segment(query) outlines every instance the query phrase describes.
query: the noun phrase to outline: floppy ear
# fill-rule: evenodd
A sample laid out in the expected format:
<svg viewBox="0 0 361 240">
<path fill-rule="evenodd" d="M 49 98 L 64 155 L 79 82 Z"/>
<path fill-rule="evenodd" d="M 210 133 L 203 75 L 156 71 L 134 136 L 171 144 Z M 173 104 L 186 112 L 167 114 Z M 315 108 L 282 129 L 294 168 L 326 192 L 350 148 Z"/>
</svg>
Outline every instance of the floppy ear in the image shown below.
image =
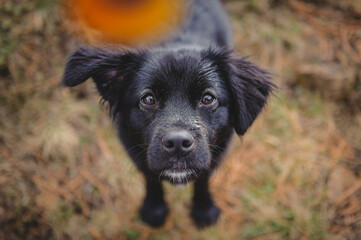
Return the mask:
<svg viewBox="0 0 361 240">
<path fill-rule="evenodd" d="M 70 55 L 67 62 L 62 80 L 62 84 L 67 87 L 73 87 L 78 85 L 92 77 L 100 94 L 104 100 L 109 102 L 111 108 L 115 107 L 119 102 L 119 98 L 125 90 L 126 83 L 134 76 L 136 70 L 140 66 L 143 53 L 119 52 L 112 52 L 108 50 L 100 49 L 90 49 L 82 47 Z"/>
<path fill-rule="evenodd" d="M 270 94 L 275 87 L 270 76 L 270 73 L 258 67 L 246 58 L 235 58 L 231 56 L 229 63 L 230 70 L 229 81 L 234 107 L 233 105 L 234 117 L 234 126 L 238 135 L 243 135 L 252 124 L 265 105 Z"/>
</svg>

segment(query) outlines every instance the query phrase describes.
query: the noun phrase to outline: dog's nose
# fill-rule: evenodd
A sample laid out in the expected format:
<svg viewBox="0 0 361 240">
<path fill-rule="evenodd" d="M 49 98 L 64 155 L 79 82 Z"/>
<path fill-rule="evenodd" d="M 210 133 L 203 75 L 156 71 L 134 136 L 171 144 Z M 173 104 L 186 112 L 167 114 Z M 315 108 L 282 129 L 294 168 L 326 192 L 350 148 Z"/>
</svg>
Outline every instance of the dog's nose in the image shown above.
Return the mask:
<svg viewBox="0 0 361 240">
<path fill-rule="evenodd" d="M 163 149 L 168 153 L 172 155 L 179 155 L 183 156 L 189 153 L 193 150 L 194 146 L 194 138 L 189 132 L 185 131 L 174 131 L 165 135 L 162 139 Z"/>
</svg>

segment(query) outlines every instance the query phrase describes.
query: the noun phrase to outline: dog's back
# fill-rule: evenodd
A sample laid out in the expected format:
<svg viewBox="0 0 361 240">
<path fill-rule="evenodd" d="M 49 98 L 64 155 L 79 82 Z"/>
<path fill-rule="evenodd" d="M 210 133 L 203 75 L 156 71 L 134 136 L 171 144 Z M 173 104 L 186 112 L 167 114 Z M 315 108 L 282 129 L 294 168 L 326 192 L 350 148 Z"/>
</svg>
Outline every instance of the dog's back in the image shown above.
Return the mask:
<svg viewBox="0 0 361 240">
<path fill-rule="evenodd" d="M 232 32 L 227 15 L 222 5 L 219 0 L 190 0 L 188 8 L 188 13 L 185 18 L 186 20 L 176 33 L 174 39 L 163 44 L 162 47 L 174 48 L 175 45 L 180 45 L 183 47 L 196 47 L 198 46 L 204 48 L 211 47 L 224 47 L 229 48 L 233 46 L 232 36 Z"/>
</svg>

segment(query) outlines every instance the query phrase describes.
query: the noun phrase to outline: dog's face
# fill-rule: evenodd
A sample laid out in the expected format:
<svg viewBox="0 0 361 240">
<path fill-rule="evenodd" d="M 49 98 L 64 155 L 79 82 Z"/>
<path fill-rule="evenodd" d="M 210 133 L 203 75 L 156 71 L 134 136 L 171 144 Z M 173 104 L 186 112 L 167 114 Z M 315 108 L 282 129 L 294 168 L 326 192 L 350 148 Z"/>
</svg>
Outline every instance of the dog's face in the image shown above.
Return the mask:
<svg viewBox="0 0 361 240">
<path fill-rule="evenodd" d="M 180 184 L 191 179 L 201 172 L 208 170 L 211 166 L 212 152 L 219 143 L 219 139 L 224 132 L 230 132 L 233 128 L 229 115 L 230 103 L 230 97 L 226 85 L 217 72 L 216 67 L 206 60 L 201 60 L 201 52 L 167 52 L 154 52 L 146 58 L 134 77 L 126 96 L 126 101 L 131 107 L 126 114 L 129 118 L 129 128 L 132 133 L 142 132 L 143 143 L 147 145 L 147 163 L 150 170 L 171 181 Z"/>
<path fill-rule="evenodd" d="M 93 78 L 103 99 L 109 102 L 111 111 L 117 125 L 120 137 L 137 165 L 144 171 L 150 170 L 152 174 L 175 184 L 184 184 L 201 174 L 206 173 L 218 165 L 220 158 L 226 147 L 234 129 L 241 135 L 245 133 L 264 105 L 273 86 L 269 80 L 268 74 L 245 59 L 234 58 L 230 51 L 220 50 L 183 50 L 175 51 L 157 50 L 132 53 L 113 53 L 101 50 L 80 49 L 71 56 L 68 62 L 63 81 L 66 86 L 75 86 L 89 78 Z"/>
</svg>

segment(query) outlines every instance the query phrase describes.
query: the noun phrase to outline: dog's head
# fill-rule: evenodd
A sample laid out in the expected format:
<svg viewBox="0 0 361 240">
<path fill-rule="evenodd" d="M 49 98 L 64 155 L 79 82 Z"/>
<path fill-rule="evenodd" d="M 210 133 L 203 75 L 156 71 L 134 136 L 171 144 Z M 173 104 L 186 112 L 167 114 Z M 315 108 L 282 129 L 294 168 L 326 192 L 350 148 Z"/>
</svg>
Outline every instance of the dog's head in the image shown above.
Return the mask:
<svg viewBox="0 0 361 240">
<path fill-rule="evenodd" d="M 168 180 L 175 184 L 184 184 L 198 175 L 211 170 L 217 165 L 235 128 L 238 135 L 243 135 L 251 125 L 263 107 L 273 87 L 268 73 L 256 66 L 245 58 L 237 58 L 230 51 L 221 49 L 193 50 L 180 50 L 174 51 L 160 50 L 133 52 L 112 52 L 98 49 L 94 50 L 82 48 L 71 55 L 68 61 L 63 79 L 63 85 L 70 87 L 75 86 L 92 77 L 102 98 L 109 103 L 110 109 L 118 128 L 120 137 L 139 167 L 150 171 L 157 176 Z"/>
</svg>

